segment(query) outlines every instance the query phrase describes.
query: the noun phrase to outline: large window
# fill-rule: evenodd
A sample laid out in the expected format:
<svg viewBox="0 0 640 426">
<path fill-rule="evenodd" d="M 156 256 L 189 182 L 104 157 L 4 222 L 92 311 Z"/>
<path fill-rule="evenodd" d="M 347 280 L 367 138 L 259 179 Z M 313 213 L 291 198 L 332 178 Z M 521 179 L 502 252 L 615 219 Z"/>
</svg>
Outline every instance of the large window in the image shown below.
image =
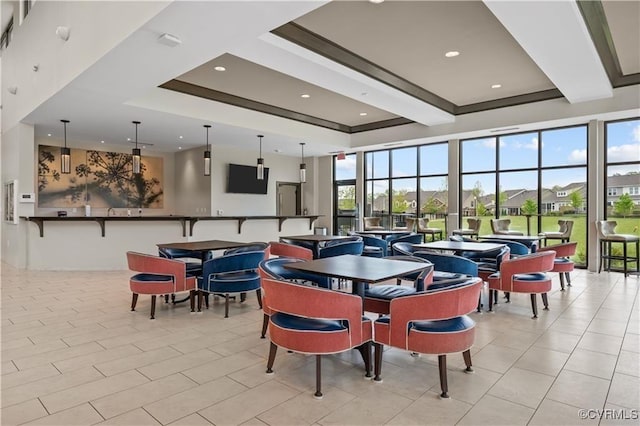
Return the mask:
<svg viewBox="0 0 640 426">
<path fill-rule="evenodd" d="M 383 226 L 387 228 L 405 227 L 407 217 L 421 217 L 429 219 L 428 226 L 444 228 L 447 203 L 448 146 L 445 142 L 427 145 L 399 148 L 365 153 L 365 216 L 374 216 L 381 217 Z"/>
<path fill-rule="evenodd" d="M 558 220 L 573 220 L 574 224 L 571 240 L 579 242 L 575 261 L 579 264 L 586 265 L 586 226 L 587 126 L 582 126 L 569 127 L 465 140 L 461 142 L 460 152 L 461 178 L 461 216 L 473 216 L 483 218 L 480 234 L 491 234 L 490 218 L 507 218 L 511 220 L 511 229 L 530 236 L 547 231 L 558 231 Z"/>
<path fill-rule="evenodd" d="M 616 232 L 623 234 L 631 234 L 640 235 L 638 223 L 640 218 L 640 118 L 626 120 L 609 122 L 605 123 L 606 169 L 606 180 L 605 184 L 607 196 L 605 206 L 605 218 L 617 221 Z M 635 255 L 635 246 L 629 245 L 631 252 L 630 256 Z M 612 249 L 622 251 L 617 246 Z"/>
</svg>

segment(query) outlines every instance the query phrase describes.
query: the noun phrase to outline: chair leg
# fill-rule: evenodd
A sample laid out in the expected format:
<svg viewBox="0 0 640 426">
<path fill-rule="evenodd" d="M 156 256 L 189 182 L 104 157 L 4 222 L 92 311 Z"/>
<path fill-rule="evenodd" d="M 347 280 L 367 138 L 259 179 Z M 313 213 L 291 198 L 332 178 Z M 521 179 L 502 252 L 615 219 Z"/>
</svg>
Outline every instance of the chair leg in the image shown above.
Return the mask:
<svg viewBox="0 0 640 426">
<path fill-rule="evenodd" d="M 169 299 L 169 295 L 167 294 L 164 295 L 165 303 L 168 303 Z"/>
<path fill-rule="evenodd" d="M 203 293 L 202 290 L 198 290 L 198 294 L 197 311 L 200 312 L 201 312 L 202 304 Z"/>
<path fill-rule="evenodd" d="M 264 339 L 266 334 L 270 317 L 265 313 L 263 317 L 263 323 L 262 327 L 261 338 Z"/>
<path fill-rule="evenodd" d="M 374 352 L 375 356 L 374 369 L 374 378 L 373 380 L 377 382 L 381 382 L 382 380 L 380 376 L 381 372 L 383 345 L 378 343 L 374 343 Z"/>
<path fill-rule="evenodd" d="M 229 294 L 225 294 L 225 318 L 228 318 L 229 308 Z"/>
<path fill-rule="evenodd" d="M 542 293 L 541 295 L 544 306 L 544 310 L 549 310 L 548 305 L 548 300 L 547 293 Z"/>
<path fill-rule="evenodd" d="M 536 295 L 535 293 L 530 295 L 531 297 L 531 304 L 533 312 L 533 317 L 534 319 L 538 317 L 537 306 Z"/>
<path fill-rule="evenodd" d="M 209 293 L 207 292 L 203 292 L 203 296 L 206 308 L 207 309 L 209 309 Z"/>
<path fill-rule="evenodd" d="M 471 359 L 470 348 L 462 353 L 463 357 L 466 367 L 465 371 L 468 372 L 473 372 L 472 363 Z"/>
<path fill-rule="evenodd" d="M 245 293 L 241 293 L 240 296 L 240 302 L 244 302 L 246 299 L 247 294 Z"/>
<path fill-rule="evenodd" d="M 493 294 L 494 302 L 496 305 L 498 302 L 498 291 L 496 290 L 495 289 Z"/>
<path fill-rule="evenodd" d="M 135 311 L 135 307 L 137 303 L 138 298 L 138 294 L 134 293 L 132 295 L 131 311 Z"/>
<path fill-rule="evenodd" d="M 506 303 L 510 303 L 510 292 L 505 292 L 504 295 L 505 300 L 506 298 Z"/>
<path fill-rule="evenodd" d="M 152 295 L 151 298 L 151 312 L 150 319 L 155 319 L 155 315 L 156 299 L 156 295 Z"/>
<path fill-rule="evenodd" d="M 488 312 L 492 312 L 493 310 L 493 306 L 494 302 L 493 293 L 495 290 L 493 290 L 489 289 L 489 298 L 488 296 L 489 307 Z"/>
<path fill-rule="evenodd" d="M 570 272 L 565 272 L 567 284 L 567 286 L 571 286 L 571 281 Z"/>
<path fill-rule="evenodd" d="M 191 312 L 195 312 L 195 295 L 196 291 L 194 290 L 190 290 L 190 297 L 189 295 L 190 300 L 190 304 Z"/>
<path fill-rule="evenodd" d="M 482 293 L 480 293 L 478 301 L 477 309 L 477 313 L 481 313 L 482 303 Z"/>
<path fill-rule="evenodd" d="M 267 368 L 266 373 L 269 374 L 273 374 L 273 370 L 272 369 L 275 359 L 278 347 L 278 346 L 271 342 L 270 346 L 270 350 L 268 358 Z"/>
<path fill-rule="evenodd" d="M 559 275 L 561 286 L 561 291 L 563 291 L 565 290 L 564 273 L 560 272 Z"/>
<path fill-rule="evenodd" d="M 448 391 L 447 375 L 446 366 L 446 355 L 439 355 L 438 358 L 440 381 L 442 393 L 440 394 L 441 398 L 449 398 Z"/>
<path fill-rule="evenodd" d="M 263 308 L 262 303 L 261 289 L 259 287 L 256 291 L 256 295 L 258 300 L 259 308 L 261 309 Z"/>
<path fill-rule="evenodd" d="M 604 255 L 603 250 L 604 246 L 603 241 L 600 241 L 600 257 L 599 262 L 598 273 L 600 273 L 602 268 L 603 259 Z"/>
<path fill-rule="evenodd" d="M 322 356 L 320 355 L 316 355 L 316 391 L 314 395 L 315 398 L 320 399 L 322 398 L 321 385 L 321 364 Z"/>
<path fill-rule="evenodd" d="M 371 377 L 371 342 L 369 341 L 357 347 L 358 351 L 360 352 L 364 362 L 365 366 L 365 373 L 366 371 L 365 377 Z"/>
<path fill-rule="evenodd" d="M 171 296 L 171 301 L 174 305 L 176 302 L 175 300 L 176 296 L 176 295 L 172 293 Z"/>
</svg>

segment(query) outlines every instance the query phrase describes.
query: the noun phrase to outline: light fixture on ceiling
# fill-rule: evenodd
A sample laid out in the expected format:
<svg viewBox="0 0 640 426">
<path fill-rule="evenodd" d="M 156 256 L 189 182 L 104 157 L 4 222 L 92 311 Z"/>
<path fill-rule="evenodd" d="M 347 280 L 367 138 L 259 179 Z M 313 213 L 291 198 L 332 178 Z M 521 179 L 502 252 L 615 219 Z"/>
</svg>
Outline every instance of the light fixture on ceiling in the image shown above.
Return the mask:
<svg viewBox="0 0 640 426">
<path fill-rule="evenodd" d="M 345 155 L 344 151 L 339 151 L 341 152 L 338 152 L 337 156 L 337 160 L 344 160 L 346 159 L 346 155 Z"/>
<path fill-rule="evenodd" d="M 384 2 L 384 0 L 369 0 L 369 2 L 375 4 L 379 4 Z"/>
<path fill-rule="evenodd" d="M 449 51 L 445 53 L 445 57 L 450 58 L 455 57 L 460 55 L 460 52 L 458 51 Z"/>
<path fill-rule="evenodd" d="M 305 144 L 303 141 L 301 144 L 300 142 L 301 148 L 301 162 L 299 168 L 299 178 L 301 183 L 306 183 L 306 165 L 304 157 L 304 148 Z"/>
<path fill-rule="evenodd" d="M 207 125 L 202 126 L 206 129 L 206 148 L 204 152 L 204 176 L 210 176 L 211 172 L 211 152 L 209 148 L 209 129 L 212 126 L 207 124 Z"/>
<path fill-rule="evenodd" d="M 500 84 L 495 84 L 491 85 L 492 90 L 493 89 L 497 89 L 502 87 L 502 85 Z"/>
<path fill-rule="evenodd" d="M 362 112 L 358 115 L 363 116 L 367 116 L 367 113 L 366 112 Z"/>
<path fill-rule="evenodd" d="M 8 86 L 7 89 L 8 92 L 13 95 L 16 95 L 18 90 L 17 86 Z"/>
<path fill-rule="evenodd" d="M 56 29 L 55 33 L 57 37 L 66 42 L 69 39 L 70 35 L 70 28 L 66 26 L 58 26 Z"/>
<path fill-rule="evenodd" d="M 138 147 L 138 125 L 142 123 L 139 121 L 131 121 L 135 126 L 135 147 L 132 151 L 132 172 L 135 174 L 141 174 L 141 151 Z"/>
<path fill-rule="evenodd" d="M 64 147 L 61 148 L 61 174 L 70 174 L 70 150 L 67 146 L 67 133 L 66 131 L 69 120 L 63 120 L 59 120 L 63 123 L 64 129 Z"/>
<path fill-rule="evenodd" d="M 158 39 L 158 42 L 164 45 L 171 47 L 175 47 L 181 44 L 182 42 L 180 38 L 171 34 L 167 33 L 163 33 L 165 34 L 160 35 Z"/>
<path fill-rule="evenodd" d="M 48 133 L 47 136 L 50 137 L 53 135 L 50 133 Z"/>
<path fill-rule="evenodd" d="M 214 70 L 217 71 L 221 72 L 226 71 L 226 68 L 222 66 L 216 66 L 215 65 Z"/>
<path fill-rule="evenodd" d="M 301 94 L 300 97 L 306 99 L 310 98 L 310 95 L 305 93 L 306 94 Z"/>
<path fill-rule="evenodd" d="M 259 139 L 259 156 L 257 160 L 257 179 L 260 180 L 264 180 L 264 160 L 262 157 L 262 141 L 263 135 L 256 135 Z"/>
</svg>

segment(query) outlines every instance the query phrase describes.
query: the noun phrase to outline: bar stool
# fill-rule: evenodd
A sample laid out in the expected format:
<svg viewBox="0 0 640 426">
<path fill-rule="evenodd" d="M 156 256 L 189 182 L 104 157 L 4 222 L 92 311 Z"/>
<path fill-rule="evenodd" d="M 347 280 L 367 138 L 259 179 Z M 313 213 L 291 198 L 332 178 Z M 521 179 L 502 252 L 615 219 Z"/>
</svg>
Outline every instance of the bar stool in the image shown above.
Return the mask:
<svg viewBox="0 0 640 426">
<path fill-rule="evenodd" d="M 639 250 L 640 242 L 640 237 L 629 234 L 615 234 L 615 228 L 617 225 L 617 221 L 596 221 L 596 227 L 598 232 L 599 238 L 600 259 L 598 273 L 601 272 L 603 261 L 606 261 L 605 270 L 610 272 L 611 268 L 611 260 L 621 260 L 623 263 L 623 270 L 625 277 L 629 275 L 628 263 L 635 263 L 636 267 L 635 271 L 630 271 L 636 273 L 640 272 L 640 254 Z M 612 253 L 612 243 L 621 243 L 623 250 L 622 256 Z M 628 244 L 635 244 L 635 257 L 628 256 Z"/>
</svg>

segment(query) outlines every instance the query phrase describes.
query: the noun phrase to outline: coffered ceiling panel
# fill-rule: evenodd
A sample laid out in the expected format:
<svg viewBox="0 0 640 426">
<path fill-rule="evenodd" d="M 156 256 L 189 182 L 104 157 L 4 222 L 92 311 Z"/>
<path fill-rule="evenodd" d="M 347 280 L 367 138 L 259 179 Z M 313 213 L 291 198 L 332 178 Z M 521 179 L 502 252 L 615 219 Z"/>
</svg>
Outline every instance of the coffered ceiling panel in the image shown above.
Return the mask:
<svg viewBox="0 0 640 426">
<path fill-rule="evenodd" d="M 176 78 L 178 80 L 277 107 L 349 126 L 354 126 L 396 118 L 395 115 L 284 74 L 229 54 L 225 54 Z M 214 69 L 220 65 L 227 70 L 221 72 Z M 302 95 L 309 95 L 304 99 Z"/>
<path fill-rule="evenodd" d="M 298 18 L 294 22 L 369 61 L 457 105 L 465 105 L 546 90 L 555 88 L 552 83 L 481 1 L 391 1 L 387 0 L 379 5 L 366 1 L 335 1 Z M 445 52 L 458 51 L 458 57 L 445 58 Z M 491 88 L 498 84 L 501 88 Z"/>
<path fill-rule="evenodd" d="M 640 73 L 640 1 L 604 1 L 602 3 L 619 62 L 621 70 L 624 75 Z"/>
</svg>

